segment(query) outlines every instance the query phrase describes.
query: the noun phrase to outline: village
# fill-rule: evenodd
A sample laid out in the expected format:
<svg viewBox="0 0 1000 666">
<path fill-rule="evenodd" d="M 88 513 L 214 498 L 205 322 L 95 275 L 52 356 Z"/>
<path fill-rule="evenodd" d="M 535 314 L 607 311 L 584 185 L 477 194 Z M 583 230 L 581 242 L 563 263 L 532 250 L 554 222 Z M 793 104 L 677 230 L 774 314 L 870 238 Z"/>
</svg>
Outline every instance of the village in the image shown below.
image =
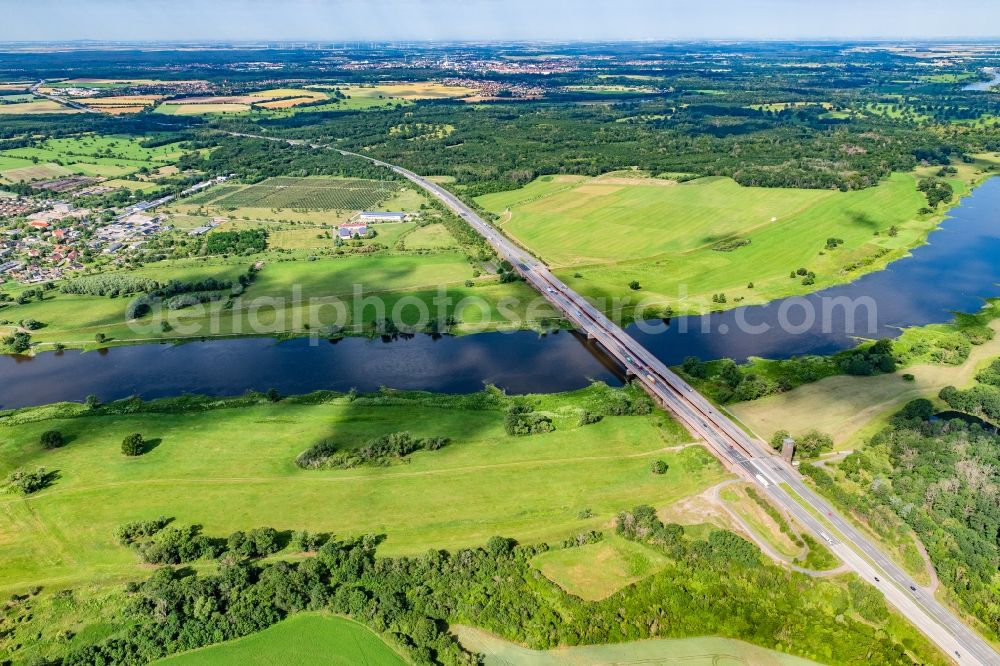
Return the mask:
<svg viewBox="0 0 1000 666">
<path fill-rule="evenodd" d="M 156 208 L 177 198 L 187 196 L 227 180 L 228 176 L 219 176 L 188 188 L 175 197 L 171 195 L 131 205 L 116 213 L 79 208 L 69 201 L 12 196 L 0 197 L 0 280 L 13 280 L 22 284 L 37 284 L 59 280 L 71 272 L 84 270 L 85 264 L 105 256 L 118 263 L 127 252 L 139 250 L 154 235 L 171 229 L 164 217 L 151 212 Z M 66 196 L 70 198 L 82 191 L 89 194 L 101 186 L 92 179 L 78 179 L 73 185 L 85 187 Z M 66 194 L 61 183 L 33 183 L 33 189 Z M 223 223 L 224 218 L 216 218 L 206 226 L 192 231 L 189 235 L 200 235 Z"/>
</svg>

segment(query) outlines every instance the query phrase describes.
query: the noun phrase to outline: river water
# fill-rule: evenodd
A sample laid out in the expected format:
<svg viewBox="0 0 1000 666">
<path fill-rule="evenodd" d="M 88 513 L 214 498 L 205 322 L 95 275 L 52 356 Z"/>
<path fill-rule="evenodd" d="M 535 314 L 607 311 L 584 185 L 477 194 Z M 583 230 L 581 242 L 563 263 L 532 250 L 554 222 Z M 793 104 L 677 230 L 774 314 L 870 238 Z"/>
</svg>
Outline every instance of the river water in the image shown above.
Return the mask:
<svg viewBox="0 0 1000 666">
<path fill-rule="evenodd" d="M 524 331 L 435 338 L 424 335 L 387 342 L 355 338 L 312 345 L 306 338 L 280 342 L 259 338 L 110 348 L 99 352 L 47 352 L 32 358 L 0 356 L 0 409 L 81 399 L 92 393 L 107 401 L 135 394 L 151 398 L 190 393 L 230 395 L 273 387 L 288 395 L 322 389 L 371 391 L 381 386 L 453 393 L 476 391 L 489 381 L 513 393 L 562 391 L 581 387 L 596 379 L 620 385 L 622 373 L 583 338 L 567 331 L 543 336 Z M 980 185 L 910 257 L 894 262 L 888 269 L 812 295 L 712 314 L 630 326 L 629 332 L 669 365 L 693 354 L 704 359 L 727 357 L 743 360 L 750 356 L 784 358 L 805 353 L 824 354 L 854 346 L 858 337 L 895 337 L 901 328 L 951 320 L 953 313 L 979 310 L 985 298 L 1000 295 L 1000 177 Z M 823 317 L 824 305 L 845 301 L 870 305 L 854 309 L 854 327 L 850 326 L 846 308 L 834 307 Z M 816 312 L 815 322 L 806 320 L 806 311 Z"/>
<path fill-rule="evenodd" d="M 963 87 L 963 90 L 970 91 L 985 91 L 989 90 L 995 86 L 1000 86 L 1000 69 L 987 68 L 984 71 L 994 77 L 991 81 L 979 81 L 967 85 Z"/>
</svg>

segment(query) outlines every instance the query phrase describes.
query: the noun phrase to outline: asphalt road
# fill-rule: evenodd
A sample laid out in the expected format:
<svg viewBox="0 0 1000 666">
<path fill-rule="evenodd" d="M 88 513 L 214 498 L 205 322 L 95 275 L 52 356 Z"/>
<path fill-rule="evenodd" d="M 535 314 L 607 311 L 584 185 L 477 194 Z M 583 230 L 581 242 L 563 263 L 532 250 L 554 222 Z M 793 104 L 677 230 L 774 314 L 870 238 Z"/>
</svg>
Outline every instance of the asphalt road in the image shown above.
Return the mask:
<svg viewBox="0 0 1000 666">
<path fill-rule="evenodd" d="M 703 437 L 717 456 L 730 468 L 756 483 L 778 504 L 809 529 L 864 579 L 881 591 L 887 600 L 956 662 L 963 664 L 999 665 L 1000 655 L 992 647 L 920 586 L 835 509 L 805 485 L 794 467 L 773 453 L 769 447 L 748 435 L 654 356 L 582 297 L 560 281 L 540 262 L 486 222 L 460 200 L 444 188 L 408 170 L 358 154 L 341 151 L 344 155 L 355 155 L 392 169 L 438 198 L 487 239 L 500 256 L 508 260 L 522 276 L 590 338 L 596 340 L 694 433 Z"/>
</svg>

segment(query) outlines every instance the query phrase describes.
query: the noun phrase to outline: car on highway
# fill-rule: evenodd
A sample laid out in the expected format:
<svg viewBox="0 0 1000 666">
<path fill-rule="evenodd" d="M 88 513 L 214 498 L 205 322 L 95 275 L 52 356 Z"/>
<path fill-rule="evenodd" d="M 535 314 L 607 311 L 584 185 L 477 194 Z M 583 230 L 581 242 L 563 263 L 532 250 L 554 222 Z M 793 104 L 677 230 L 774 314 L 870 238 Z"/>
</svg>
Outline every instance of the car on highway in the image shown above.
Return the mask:
<svg viewBox="0 0 1000 666">
<path fill-rule="evenodd" d="M 911 591 L 917 591 L 917 588 L 913 585 L 908 586 L 910 587 Z"/>
<path fill-rule="evenodd" d="M 877 582 L 881 582 L 878 576 L 876 576 L 875 575 L 874 580 Z"/>
</svg>

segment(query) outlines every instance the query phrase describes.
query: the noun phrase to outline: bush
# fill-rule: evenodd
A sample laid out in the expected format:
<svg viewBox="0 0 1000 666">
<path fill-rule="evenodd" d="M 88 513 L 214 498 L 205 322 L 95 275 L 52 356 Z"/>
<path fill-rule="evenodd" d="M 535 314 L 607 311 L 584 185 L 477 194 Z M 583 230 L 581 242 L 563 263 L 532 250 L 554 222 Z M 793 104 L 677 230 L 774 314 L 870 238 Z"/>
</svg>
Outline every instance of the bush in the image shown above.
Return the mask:
<svg viewBox="0 0 1000 666">
<path fill-rule="evenodd" d="M 6 482 L 9 486 L 18 492 L 25 495 L 31 494 L 44 488 L 51 484 L 55 477 L 55 473 L 46 471 L 45 467 L 39 467 L 35 471 L 30 472 L 22 468 L 14 471 L 7 477 Z"/>
<path fill-rule="evenodd" d="M 64 444 L 64 439 L 62 433 L 54 430 L 42 433 L 40 440 L 42 447 L 46 449 L 53 449 L 62 447 Z"/>
<path fill-rule="evenodd" d="M 529 405 L 520 404 L 509 407 L 505 415 L 504 425 L 508 435 L 516 436 L 552 432 L 555 428 L 550 417 L 541 414 L 535 413 Z"/>
<path fill-rule="evenodd" d="M 665 461 L 657 459 L 651 462 L 651 472 L 656 475 L 661 475 L 666 473 L 668 469 L 668 465 Z"/>
<path fill-rule="evenodd" d="M 145 451 L 145 442 L 143 436 L 139 433 L 132 433 L 125 438 L 122 443 L 121 448 L 122 453 L 127 456 L 137 456 L 142 455 Z"/>
<path fill-rule="evenodd" d="M 363 465 L 378 466 L 385 466 L 397 461 L 404 461 L 408 455 L 419 450 L 436 451 L 448 444 L 450 440 L 445 437 L 434 437 L 423 439 L 414 438 L 409 432 L 397 432 L 369 440 L 361 447 L 354 450 L 347 448 L 342 449 L 334 442 L 328 439 L 318 442 L 298 456 L 295 461 L 298 466 L 307 469 L 331 468 L 336 469 L 347 469 Z"/>
</svg>

